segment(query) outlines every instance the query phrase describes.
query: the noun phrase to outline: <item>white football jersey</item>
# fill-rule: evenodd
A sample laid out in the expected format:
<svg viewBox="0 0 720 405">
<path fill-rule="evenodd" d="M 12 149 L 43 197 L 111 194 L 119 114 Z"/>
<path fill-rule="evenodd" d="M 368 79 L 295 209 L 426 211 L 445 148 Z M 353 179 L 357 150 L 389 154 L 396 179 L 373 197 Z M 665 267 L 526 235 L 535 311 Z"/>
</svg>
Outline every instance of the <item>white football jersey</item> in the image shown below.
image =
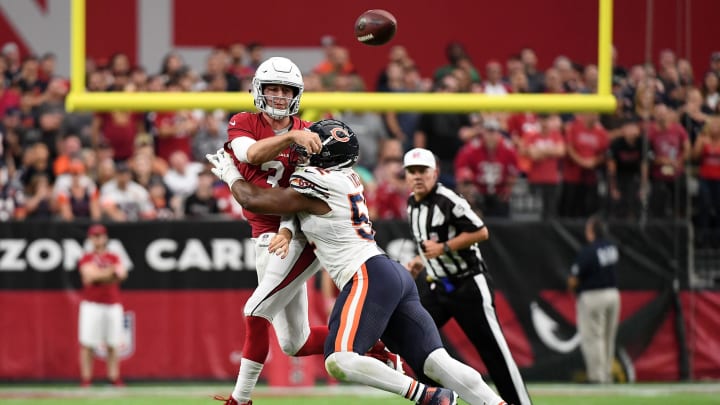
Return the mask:
<svg viewBox="0 0 720 405">
<path fill-rule="evenodd" d="M 326 170 L 315 167 L 301 167 L 294 172 L 290 179 L 290 186 L 297 192 L 324 200 L 332 210 L 325 215 L 314 215 L 303 212 L 298 214 L 301 229 L 309 241 L 315 245 L 316 255 L 335 283 L 341 289 L 352 277 L 365 261 L 374 256 L 384 253 L 376 244 L 363 193 L 363 187 L 357 174 L 350 168 L 335 170 Z"/>
</svg>

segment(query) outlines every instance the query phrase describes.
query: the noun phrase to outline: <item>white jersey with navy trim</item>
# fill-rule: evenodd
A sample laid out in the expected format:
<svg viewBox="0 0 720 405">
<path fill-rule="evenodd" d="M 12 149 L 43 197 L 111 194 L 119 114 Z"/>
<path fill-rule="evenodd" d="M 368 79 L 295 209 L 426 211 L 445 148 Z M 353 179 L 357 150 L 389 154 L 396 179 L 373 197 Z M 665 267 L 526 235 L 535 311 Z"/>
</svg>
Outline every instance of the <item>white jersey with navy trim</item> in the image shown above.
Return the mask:
<svg viewBox="0 0 720 405">
<path fill-rule="evenodd" d="M 324 215 L 314 215 L 303 212 L 298 214 L 302 230 L 308 240 L 315 245 L 316 255 L 340 290 L 348 282 L 365 261 L 372 257 L 383 253 L 374 240 L 374 235 L 363 193 L 363 188 L 359 176 L 350 168 L 335 170 L 326 170 L 315 167 L 303 167 L 296 170 L 290 178 L 290 186 L 297 192 L 325 201 L 332 210 Z"/>
</svg>

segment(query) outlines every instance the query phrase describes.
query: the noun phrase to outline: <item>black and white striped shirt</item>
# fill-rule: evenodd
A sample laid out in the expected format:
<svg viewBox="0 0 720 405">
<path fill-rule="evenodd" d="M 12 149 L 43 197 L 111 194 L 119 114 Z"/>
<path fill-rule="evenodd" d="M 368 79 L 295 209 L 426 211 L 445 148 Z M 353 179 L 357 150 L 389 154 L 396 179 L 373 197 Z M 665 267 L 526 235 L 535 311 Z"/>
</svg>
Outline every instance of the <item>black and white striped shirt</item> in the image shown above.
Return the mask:
<svg viewBox="0 0 720 405">
<path fill-rule="evenodd" d="M 484 227 L 484 222 L 471 208 L 466 200 L 438 182 L 431 192 L 421 200 L 417 202 L 412 194 L 408 201 L 408 218 L 415 243 L 429 275 L 434 278 L 451 277 L 461 277 L 484 271 L 485 265 L 479 247 L 479 243 L 475 243 L 468 248 L 441 255 L 434 259 L 428 259 L 424 256 L 421 243 L 426 240 L 432 240 L 440 243 L 448 241 L 463 232 L 474 232 Z"/>
</svg>

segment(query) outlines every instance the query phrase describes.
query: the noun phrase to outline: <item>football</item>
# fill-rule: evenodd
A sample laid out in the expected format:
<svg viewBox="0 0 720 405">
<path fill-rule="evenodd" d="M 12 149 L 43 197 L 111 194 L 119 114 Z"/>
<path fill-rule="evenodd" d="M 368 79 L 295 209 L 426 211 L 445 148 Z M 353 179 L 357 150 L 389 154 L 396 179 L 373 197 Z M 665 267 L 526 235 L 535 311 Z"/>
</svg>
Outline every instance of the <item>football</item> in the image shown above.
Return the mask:
<svg viewBox="0 0 720 405">
<path fill-rule="evenodd" d="M 363 13 L 356 19 L 354 32 L 357 40 L 364 44 L 375 46 L 383 45 L 390 41 L 396 33 L 397 25 L 396 19 L 392 14 L 387 11 L 379 9 L 373 9 Z"/>
</svg>

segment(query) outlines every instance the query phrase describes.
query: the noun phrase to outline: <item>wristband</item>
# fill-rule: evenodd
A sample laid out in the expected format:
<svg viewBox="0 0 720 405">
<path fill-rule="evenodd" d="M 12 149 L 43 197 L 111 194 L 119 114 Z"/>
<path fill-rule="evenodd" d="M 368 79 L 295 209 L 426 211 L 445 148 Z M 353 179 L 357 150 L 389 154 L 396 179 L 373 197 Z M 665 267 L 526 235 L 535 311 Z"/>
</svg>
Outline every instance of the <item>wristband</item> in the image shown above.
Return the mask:
<svg viewBox="0 0 720 405">
<path fill-rule="evenodd" d="M 449 246 L 448 242 L 444 242 L 443 247 L 443 252 L 446 254 L 450 254 L 452 251 L 450 247 Z"/>
</svg>

